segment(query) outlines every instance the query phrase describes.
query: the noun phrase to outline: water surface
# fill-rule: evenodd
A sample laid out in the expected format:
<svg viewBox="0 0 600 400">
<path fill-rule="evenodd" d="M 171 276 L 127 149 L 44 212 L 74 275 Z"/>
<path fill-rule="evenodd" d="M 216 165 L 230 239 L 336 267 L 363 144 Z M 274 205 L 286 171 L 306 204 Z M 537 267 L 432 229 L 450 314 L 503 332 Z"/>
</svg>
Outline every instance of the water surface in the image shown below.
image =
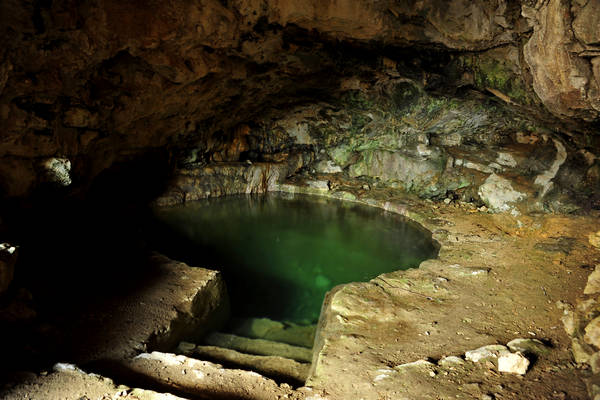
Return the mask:
<svg viewBox="0 0 600 400">
<path fill-rule="evenodd" d="M 382 273 L 418 266 L 422 260 L 437 256 L 437 248 L 433 243 L 429 232 L 400 216 L 371 207 L 313 196 L 269 194 L 258 196 L 232 196 L 206 200 L 160 209 L 155 213 L 159 224 L 155 237 L 155 245 L 172 258 L 186 261 L 191 265 L 220 270 L 224 275 L 232 303 L 232 315 L 249 317 L 262 317 L 308 324 L 316 322 L 325 293 L 336 285 L 356 281 L 367 281 Z"/>
</svg>

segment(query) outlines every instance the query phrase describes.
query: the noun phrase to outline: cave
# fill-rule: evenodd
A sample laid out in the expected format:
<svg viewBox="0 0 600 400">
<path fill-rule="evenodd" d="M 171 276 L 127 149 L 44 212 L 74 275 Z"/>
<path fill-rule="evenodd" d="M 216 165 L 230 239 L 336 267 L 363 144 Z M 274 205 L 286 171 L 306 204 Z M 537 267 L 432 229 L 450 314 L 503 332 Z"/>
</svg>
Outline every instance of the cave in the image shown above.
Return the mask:
<svg viewBox="0 0 600 400">
<path fill-rule="evenodd" d="M 199 0 L 141 1 L 92 0 L 0 1 L 0 328 L 2 343 L 0 397 L 4 399 L 374 399 L 594 399 L 600 396 L 600 70 L 600 0 L 373 0 Z M 332 278 L 329 268 L 338 261 L 343 278 Z M 323 256 L 313 266 L 309 256 Z"/>
</svg>

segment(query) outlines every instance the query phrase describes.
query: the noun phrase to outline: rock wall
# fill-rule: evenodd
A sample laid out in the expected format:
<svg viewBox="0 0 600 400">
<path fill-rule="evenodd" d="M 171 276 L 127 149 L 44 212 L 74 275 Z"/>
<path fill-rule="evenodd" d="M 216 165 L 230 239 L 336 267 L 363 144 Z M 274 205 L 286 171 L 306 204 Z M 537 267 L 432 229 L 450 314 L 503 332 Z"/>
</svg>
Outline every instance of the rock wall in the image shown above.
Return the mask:
<svg viewBox="0 0 600 400">
<path fill-rule="evenodd" d="M 580 1 L 464 1 L 351 1 L 175 0 L 148 4 L 102 0 L 81 3 L 65 0 L 50 2 L 4 1 L 0 7 L 0 178 L 0 191 L 4 197 L 27 196 L 40 187 L 70 187 L 84 190 L 102 170 L 156 148 L 176 148 L 209 141 L 216 135 L 227 136 L 240 122 L 249 122 L 269 108 L 286 107 L 305 98 L 322 99 L 339 88 L 340 82 L 359 71 L 383 69 L 400 76 L 417 73 L 426 91 L 446 85 L 452 88 L 473 87 L 511 103 L 525 105 L 541 116 L 545 109 L 562 118 L 575 120 L 580 137 L 599 120 L 598 83 L 600 76 L 597 20 L 598 0 Z M 407 163 L 376 152 L 372 155 L 384 163 Z"/>
<path fill-rule="evenodd" d="M 189 149 L 186 159 L 192 161 L 178 170 L 165 197 L 158 201 L 162 204 L 170 204 L 205 197 L 236 193 L 250 193 L 279 190 L 278 184 L 293 176 L 317 182 L 326 190 L 336 181 L 359 180 L 366 188 L 383 187 L 400 189 L 426 199 L 471 202 L 495 212 L 557 212 L 566 213 L 598 206 L 600 201 L 596 189 L 600 183 L 598 156 L 572 140 L 566 135 L 555 132 L 529 115 L 517 112 L 508 105 L 491 99 L 483 101 L 472 93 L 457 98 L 427 93 L 421 83 L 409 79 L 386 76 L 377 81 L 361 81 L 357 76 L 341 83 L 351 89 L 341 91 L 334 100 L 301 105 L 289 110 L 277 110 L 265 114 L 244 132 L 244 152 L 236 152 L 218 144 L 211 148 Z M 231 155 L 230 162 L 197 162 L 199 152 L 206 152 L 204 159 L 213 160 L 227 154 Z M 234 140 L 230 147 L 239 148 Z"/>
</svg>

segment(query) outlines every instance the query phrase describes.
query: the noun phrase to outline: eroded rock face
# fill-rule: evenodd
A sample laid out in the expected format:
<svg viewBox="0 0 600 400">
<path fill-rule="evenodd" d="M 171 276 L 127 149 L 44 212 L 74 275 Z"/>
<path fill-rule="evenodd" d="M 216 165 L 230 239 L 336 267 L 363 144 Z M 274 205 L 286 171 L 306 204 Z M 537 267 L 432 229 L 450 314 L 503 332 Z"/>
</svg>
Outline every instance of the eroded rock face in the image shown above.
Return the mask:
<svg viewBox="0 0 600 400">
<path fill-rule="evenodd" d="M 533 77 L 533 86 L 537 94 L 549 110 L 557 115 L 572 116 L 590 120 L 596 120 L 600 114 L 600 71 L 598 67 L 598 56 L 600 52 L 600 30 L 597 17 L 600 7 L 600 2 L 593 0 L 587 2 L 552 0 L 548 2 L 540 1 L 532 8 L 523 5 L 523 14 L 532 21 L 534 28 L 532 37 L 524 48 L 524 55 Z"/>
<path fill-rule="evenodd" d="M 597 0 L 581 3 L 555 0 L 530 6 L 531 2 L 442 0 L 411 1 L 405 2 L 249 0 L 195 2 L 184 0 L 157 3 L 150 7 L 110 0 L 78 5 L 63 0 L 43 4 L 3 1 L 0 24 L 3 51 L 0 55 L 0 154 L 0 189 L 5 196 L 26 196 L 48 180 L 40 162 L 48 158 L 69 159 L 73 190 L 85 186 L 105 168 L 156 148 L 186 147 L 191 143 L 208 143 L 217 138 L 231 142 L 212 161 L 236 161 L 252 144 L 246 142 L 243 125 L 265 110 L 302 97 L 323 98 L 339 88 L 343 78 L 358 71 L 383 69 L 394 76 L 409 74 L 408 63 L 417 71 L 426 91 L 447 84 L 458 87 L 475 87 L 511 103 L 539 106 L 537 96 L 553 114 L 593 121 L 598 118 L 600 59 L 598 55 Z M 418 46 L 435 54 L 439 62 L 407 57 L 390 50 L 382 60 L 377 52 L 384 46 Z M 370 51 L 355 59 L 338 49 L 340 42 Z M 447 61 L 447 53 L 437 53 L 440 49 L 458 51 L 455 59 Z M 402 163 L 409 165 L 413 159 L 403 159 Z M 296 135 L 307 135 L 301 128 Z M 525 36 L 532 30 L 531 40 Z M 426 71 L 435 66 L 436 72 Z"/>
<path fill-rule="evenodd" d="M 599 181 L 591 176 L 597 164 L 595 154 L 585 161 L 577 144 L 569 143 L 527 115 L 513 112 L 509 107 L 491 102 L 484 104 L 468 96 L 457 98 L 426 93 L 417 81 L 383 77 L 374 83 L 353 79 L 355 89 L 342 90 L 334 100 L 298 106 L 288 110 L 274 110 L 257 119 L 245 137 L 248 144 L 245 163 L 240 161 L 202 164 L 197 161 L 182 165 L 176 172 L 165 195 L 158 200 L 158 204 L 169 204 L 226 194 L 275 191 L 291 177 L 303 178 L 307 185 L 326 192 L 332 188 L 331 178 L 360 181 L 366 188 L 381 187 L 395 188 L 429 199 L 450 201 L 457 200 L 471 202 L 495 212 L 527 213 L 533 211 L 571 212 L 580 208 L 593 206 L 597 200 L 594 189 Z M 185 159 L 194 159 L 195 155 L 204 151 L 206 159 L 214 159 L 214 154 L 224 154 L 221 146 L 189 148 Z"/>
</svg>

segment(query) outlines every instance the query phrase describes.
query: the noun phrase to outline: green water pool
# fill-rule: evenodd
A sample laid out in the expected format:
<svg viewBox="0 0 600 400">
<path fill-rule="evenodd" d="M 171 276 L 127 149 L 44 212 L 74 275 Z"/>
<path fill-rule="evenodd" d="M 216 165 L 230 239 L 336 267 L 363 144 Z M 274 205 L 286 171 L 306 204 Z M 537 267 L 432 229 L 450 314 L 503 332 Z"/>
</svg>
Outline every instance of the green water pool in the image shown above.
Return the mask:
<svg viewBox="0 0 600 400">
<path fill-rule="evenodd" d="M 257 196 L 232 196 L 195 202 L 157 210 L 154 246 L 171 257 L 185 261 L 189 264 L 222 271 L 228 288 L 233 316 L 246 317 L 265 317 L 305 324 L 315 323 L 319 316 L 324 294 L 336 285 L 356 281 L 367 281 L 382 273 L 418 266 L 421 261 L 437 256 L 437 248 L 427 231 L 402 217 L 376 208 L 314 196 L 275 194 Z"/>
</svg>

